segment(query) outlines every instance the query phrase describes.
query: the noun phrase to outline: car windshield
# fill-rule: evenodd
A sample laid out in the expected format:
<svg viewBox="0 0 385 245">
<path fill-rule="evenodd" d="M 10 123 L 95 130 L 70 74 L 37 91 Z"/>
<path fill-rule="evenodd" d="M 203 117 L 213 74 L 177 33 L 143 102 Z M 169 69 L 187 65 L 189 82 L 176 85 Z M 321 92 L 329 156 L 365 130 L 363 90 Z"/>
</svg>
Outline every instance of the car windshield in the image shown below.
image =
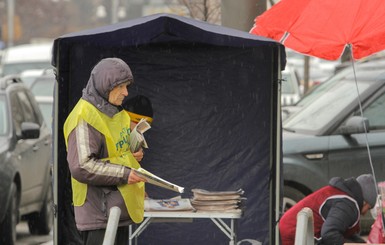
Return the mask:
<svg viewBox="0 0 385 245">
<path fill-rule="evenodd" d="M 309 92 L 303 97 L 298 102 L 296 105 L 301 107 L 305 106 L 320 95 L 324 94 L 326 90 L 330 90 L 331 87 L 335 86 L 335 83 L 338 83 L 342 79 L 350 74 L 354 74 L 352 68 L 348 67 L 335 75 L 331 77 L 326 81 L 318 85 L 317 85 Z"/>
<path fill-rule="evenodd" d="M 0 96 L 0 135 L 5 135 L 7 133 L 8 129 L 8 120 L 6 103 L 5 98 L 4 96 Z"/>
<path fill-rule="evenodd" d="M 53 106 L 52 102 L 48 102 L 44 103 L 43 102 L 39 102 L 39 107 L 42 113 L 44 119 L 47 125 L 51 128 L 52 120 L 52 106 Z"/>
<path fill-rule="evenodd" d="M 20 63 L 11 63 L 3 64 L 3 69 L 2 67 L 3 76 L 11 74 L 18 74 L 25 70 L 36 69 L 46 69 L 52 67 L 50 63 L 46 61 L 43 61 L 41 62 Z"/>
<path fill-rule="evenodd" d="M 296 82 L 297 81 L 294 81 L 290 73 L 288 72 L 282 72 L 282 80 L 283 80 L 281 89 L 283 94 L 292 94 L 297 92 L 296 88 L 294 87 Z"/>
<path fill-rule="evenodd" d="M 292 115 L 291 117 L 284 121 L 283 128 L 290 131 L 315 134 L 321 130 L 344 110 L 350 104 L 358 102 L 357 97 L 357 89 L 353 73 L 348 72 L 343 75 L 339 75 L 335 80 L 326 84 L 320 89 L 317 90 L 315 95 L 313 95 L 305 101 L 299 103 L 303 103 L 300 111 Z M 379 73 L 382 73 L 381 69 L 373 70 L 370 69 L 366 70 L 362 70 L 356 73 L 358 88 L 360 95 L 369 89 L 373 82 L 377 80 Z"/>
<path fill-rule="evenodd" d="M 30 87 L 32 93 L 36 96 L 53 96 L 54 84 L 54 78 L 50 79 L 51 78 L 42 79 L 44 78 L 38 78 L 32 83 L 31 88 Z"/>
</svg>

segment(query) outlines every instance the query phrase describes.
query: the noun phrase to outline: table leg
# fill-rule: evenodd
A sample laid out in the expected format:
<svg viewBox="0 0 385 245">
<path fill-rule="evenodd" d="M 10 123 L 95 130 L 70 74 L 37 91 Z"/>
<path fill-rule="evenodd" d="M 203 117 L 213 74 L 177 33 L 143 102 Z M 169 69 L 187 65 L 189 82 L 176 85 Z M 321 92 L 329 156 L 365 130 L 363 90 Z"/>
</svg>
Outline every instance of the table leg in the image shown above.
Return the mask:
<svg viewBox="0 0 385 245">
<path fill-rule="evenodd" d="M 230 219 L 230 228 L 227 223 L 220 218 L 211 218 L 211 219 L 217 226 L 230 240 L 229 244 L 231 245 L 235 245 L 237 241 L 236 236 L 236 232 L 235 228 L 234 219 Z"/>
<path fill-rule="evenodd" d="M 151 222 L 152 218 L 151 217 L 147 217 L 138 227 L 133 233 L 132 230 L 132 225 L 129 226 L 129 245 L 132 245 L 132 239 L 135 238 L 135 245 L 137 244 L 137 238 L 146 228 Z"/>
</svg>

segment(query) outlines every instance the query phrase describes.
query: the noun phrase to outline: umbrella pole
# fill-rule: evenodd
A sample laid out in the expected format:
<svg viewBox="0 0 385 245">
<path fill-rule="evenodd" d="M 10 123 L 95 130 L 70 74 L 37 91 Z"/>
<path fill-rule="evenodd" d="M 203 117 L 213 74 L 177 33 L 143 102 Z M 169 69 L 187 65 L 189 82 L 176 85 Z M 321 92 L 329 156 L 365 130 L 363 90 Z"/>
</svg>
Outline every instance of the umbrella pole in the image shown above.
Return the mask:
<svg viewBox="0 0 385 245">
<path fill-rule="evenodd" d="M 311 79 L 309 79 L 310 58 L 309 56 L 305 55 L 304 58 L 304 69 L 303 73 L 304 81 L 304 93 L 305 95 L 308 91 L 310 87 L 309 84 L 309 80 Z"/>
</svg>

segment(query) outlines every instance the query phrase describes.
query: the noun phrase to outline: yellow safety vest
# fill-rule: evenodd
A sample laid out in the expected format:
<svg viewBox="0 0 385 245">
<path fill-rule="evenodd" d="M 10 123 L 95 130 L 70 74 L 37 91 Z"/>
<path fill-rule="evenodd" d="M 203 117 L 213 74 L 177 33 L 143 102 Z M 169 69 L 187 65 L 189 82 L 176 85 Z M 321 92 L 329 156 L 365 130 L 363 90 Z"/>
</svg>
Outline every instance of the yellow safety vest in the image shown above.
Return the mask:
<svg viewBox="0 0 385 245">
<path fill-rule="evenodd" d="M 80 99 L 66 120 L 63 128 L 66 146 L 68 149 L 68 139 L 69 135 L 78 124 L 80 117 L 105 136 L 107 147 L 109 157 L 101 160 L 108 160 L 113 164 L 122 165 L 137 169 L 140 165 L 133 156 L 130 150 L 129 144 L 130 126 L 130 117 L 124 110 L 116 114 L 111 118 L 101 112 L 95 107 L 87 101 Z M 143 221 L 144 209 L 144 197 L 145 193 L 143 181 L 135 184 L 127 184 L 119 185 L 118 188 L 124 200 L 126 207 L 131 218 L 135 223 L 139 223 Z M 86 200 L 87 190 L 87 184 L 82 183 L 73 178 L 72 179 L 73 201 L 75 206 L 82 206 Z"/>
</svg>

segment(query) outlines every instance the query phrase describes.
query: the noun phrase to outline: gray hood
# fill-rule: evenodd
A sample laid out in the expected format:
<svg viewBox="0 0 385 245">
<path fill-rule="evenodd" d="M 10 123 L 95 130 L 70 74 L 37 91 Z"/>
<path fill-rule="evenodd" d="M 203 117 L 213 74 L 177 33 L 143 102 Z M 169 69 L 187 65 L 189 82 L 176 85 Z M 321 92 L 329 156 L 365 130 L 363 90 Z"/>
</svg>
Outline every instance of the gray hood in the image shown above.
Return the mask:
<svg viewBox="0 0 385 245">
<path fill-rule="evenodd" d="M 108 100 L 109 93 L 113 88 L 122 83 L 127 82 L 133 83 L 133 76 L 130 67 L 122 60 L 118 58 L 104 58 L 94 67 L 92 71 L 86 87 L 83 91 L 82 99 L 86 100 L 97 108 L 103 113 L 111 117 L 119 112 L 119 108 L 116 106 L 109 103 Z"/>
</svg>

